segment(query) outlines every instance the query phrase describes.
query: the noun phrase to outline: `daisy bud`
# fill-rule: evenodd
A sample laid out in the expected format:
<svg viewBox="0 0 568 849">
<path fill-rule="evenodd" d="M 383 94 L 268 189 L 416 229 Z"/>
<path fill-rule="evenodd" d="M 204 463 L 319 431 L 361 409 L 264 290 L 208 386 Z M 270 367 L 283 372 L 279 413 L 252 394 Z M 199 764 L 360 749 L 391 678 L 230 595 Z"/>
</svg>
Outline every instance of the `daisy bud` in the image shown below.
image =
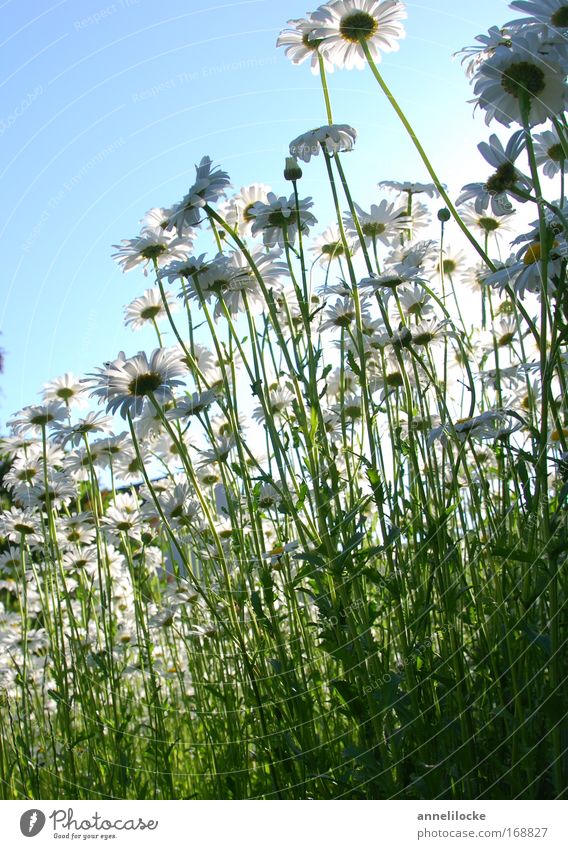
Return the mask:
<svg viewBox="0 0 568 849">
<path fill-rule="evenodd" d="M 295 182 L 301 178 L 303 173 L 297 161 L 294 157 L 286 157 L 284 173 L 284 178 L 288 181 Z"/>
<path fill-rule="evenodd" d="M 445 223 L 449 221 L 452 216 L 447 208 L 443 207 L 437 212 L 437 217 L 440 222 Z"/>
</svg>

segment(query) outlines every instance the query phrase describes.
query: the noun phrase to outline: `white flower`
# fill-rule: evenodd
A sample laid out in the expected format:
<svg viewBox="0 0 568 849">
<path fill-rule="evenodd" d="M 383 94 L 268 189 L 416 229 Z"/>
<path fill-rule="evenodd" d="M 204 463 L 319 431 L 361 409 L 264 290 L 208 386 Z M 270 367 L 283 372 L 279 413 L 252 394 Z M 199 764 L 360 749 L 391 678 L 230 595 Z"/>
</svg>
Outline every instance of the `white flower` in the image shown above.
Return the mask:
<svg viewBox="0 0 568 849">
<path fill-rule="evenodd" d="M 365 243 L 370 246 L 378 240 L 388 246 L 393 239 L 399 237 L 402 232 L 408 228 L 408 220 L 403 207 L 395 207 L 394 203 L 389 203 L 383 199 L 379 205 L 372 204 L 369 212 L 365 212 L 360 206 L 354 204 L 364 238 Z M 344 220 L 349 235 L 355 237 L 359 234 L 352 218 L 348 216 Z"/>
<path fill-rule="evenodd" d="M 334 259 L 340 259 L 345 256 L 345 248 L 337 225 L 332 225 L 325 230 L 321 235 L 317 237 L 310 249 L 316 255 L 320 265 L 327 267 Z"/>
<path fill-rule="evenodd" d="M 522 25 L 526 26 L 535 25 L 540 26 L 544 25 L 550 27 L 553 33 L 568 29 L 568 4 L 562 0 L 514 0 L 510 4 L 510 8 L 524 12 L 532 17 L 519 19 L 512 22 L 513 25 Z"/>
<path fill-rule="evenodd" d="M 75 424 L 63 423 L 56 422 L 53 426 L 53 440 L 64 445 L 68 442 L 75 446 L 79 445 L 83 442 L 86 435 L 98 432 L 109 433 L 112 431 L 112 418 L 99 412 L 89 412 L 84 418 L 80 418 Z"/>
<path fill-rule="evenodd" d="M 403 313 L 408 317 L 424 318 L 428 316 L 434 309 L 431 296 L 419 285 L 415 283 L 404 285 L 397 289 L 398 302 Z"/>
<path fill-rule="evenodd" d="M 176 400 L 176 407 L 166 412 L 167 419 L 173 420 L 195 416 L 203 412 L 209 408 L 211 404 L 215 402 L 217 398 L 217 393 L 213 390 L 207 390 L 204 392 L 194 392 L 191 396 L 187 396 Z"/>
<path fill-rule="evenodd" d="M 312 156 L 318 156 L 324 145 L 329 154 L 348 151 L 353 149 L 357 136 L 356 130 L 346 124 L 333 124 L 317 128 L 302 134 L 293 140 L 288 147 L 291 155 L 305 162 L 309 162 Z"/>
<path fill-rule="evenodd" d="M 255 203 L 259 201 L 265 203 L 267 200 L 268 194 L 271 190 L 269 186 L 259 183 L 254 183 L 249 186 L 241 188 L 240 192 L 228 200 L 219 210 L 220 213 L 230 227 L 245 235 L 250 235 L 254 218 L 250 215 L 250 211 Z"/>
<path fill-rule="evenodd" d="M 79 379 L 71 373 L 65 373 L 65 374 L 44 384 L 42 396 L 45 401 L 54 401 L 68 405 L 86 406 L 84 401 L 85 390 Z"/>
<path fill-rule="evenodd" d="M 311 16 L 314 23 L 313 37 L 322 39 L 326 55 L 333 64 L 339 67 L 363 69 L 367 61 L 360 41 L 365 41 L 373 60 L 378 63 L 381 59 L 381 51 L 388 52 L 399 50 L 398 40 L 406 36 L 402 22 L 407 16 L 404 4 L 395 0 L 331 0 L 333 1 L 317 9 Z"/>
<path fill-rule="evenodd" d="M 321 330 L 336 328 L 341 328 L 345 329 L 351 326 L 354 322 L 356 318 L 356 311 L 355 304 L 352 298 L 348 297 L 344 297 L 336 300 L 334 305 L 326 307 L 324 320 L 321 325 Z"/>
<path fill-rule="evenodd" d="M 67 416 L 67 408 L 58 400 L 51 400 L 41 405 L 31 405 L 24 408 L 16 415 L 16 417 L 8 422 L 16 434 L 23 434 L 27 433 L 40 434 L 49 426 L 56 422 L 60 422 L 65 420 Z"/>
<path fill-rule="evenodd" d="M 402 182 L 385 180 L 378 183 L 378 188 L 389 188 L 400 193 L 406 193 L 412 195 L 420 193 L 424 193 L 431 198 L 437 197 L 439 193 L 437 187 L 432 183 L 424 183 L 406 181 Z"/>
<path fill-rule="evenodd" d="M 522 248 L 516 258 L 512 256 L 505 263 L 495 262 L 497 270 L 484 276 L 483 283 L 503 292 L 507 287 L 511 287 L 515 292 L 517 296 L 523 300 L 527 291 L 538 295 L 542 289 L 541 250 L 540 242 L 536 241 Z M 561 273 L 563 261 L 561 257 L 556 255 L 553 248 L 550 253 L 547 268 L 548 277 L 547 284 L 547 291 L 552 294 L 555 290 L 557 281 Z"/>
<path fill-rule="evenodd" d="M 208 204 L 214 203 L 224 196 L 226 188 L 230 185 L 229 175 L 217 166 L 213 169 L 211 159 L 206 155 L 196 167 L 196 180 L 180 203 L 173 207 L 169 216 L 167 225 L 168 229 L 175 227 L 180 237 L 185 228 L 195 227 L 201 221 L 203 208 Z"/>
<path fill-rule="evenodd" d="M 239 251 L 235 251 L 228 255 L 219 254 L 202 270 L 193 275 L 192 280 L 182 286 L 182 296 L 186 300 L 207 301 L 216 300 L 214 317 L 217 321 L 224 313 L 223 304 L 233 317 L 248 306 L 266 306 L 259 281 L 244 254 Z M 257 247 L 252 254 L 255 266 L 267 289 L 281 289 L 280 279 L 287 273 L 287 266 L 278 260 L 281 253 L 277 250 L 268 252 Z"/>
<path fill-rule="evenodd" d="M 129 359 L 121 357 L 98 370 L 98 374 L 91 375 L 92 379 L 87 381 L 93 389 L 90 394 L 107 403 L 106 410 L 113 412 L 119 411 L 124 419 L 131 412 L 136 416 L 140 415 L 145 397 L 153 396 L 159 404 L 173 399 L 172 387 L 184 383 L 176 378 L 187 371 L 181 361 L 177 350 L 159 349 L 151 353 L 150 360 L 143 351 Z"/>
<path fill-rule="evenodd" d="M 37 511 L 33 510 L 20 509 L 12 506 L 9 510 L 3 511 L 0 515 L 0 534 L 9 540 L 19 543 L 22 538 L 29 543 L 40 543 L 42 539 L 41 528 L 41 516 Z"/>
<path fill-rule="evenodd" d="M 309 234 L 309 228 L 317 222 L 315 217 L 307 210 L 313 205 L 311 198 L 299 199 L 299 207 L 297 212 L 295 198 L 293 193 L 288 200 L 285 196 L 278 197 L 272 192 L 268 194 L 267 203 L 258 202 L 251 208 L 250 213 L 255 219 L 252 228 L 252 234 L 256 235 L 262 231 L 263 241 L 266 247 L 273 247 L 278 244 L 282 248 L 294 242 L 296 237 L 299 217 L 302 233 Z"/>
<path fill-rule="evenodd" d="M 460 216 L 465 224 L 480 231 L 485 236 L 496 235 L 500 232 L 507 232 L 511 230 L 511 225 L 510 220 L 513 216 L 508 214 L 497 216 L 493 216 L 488 212 L 478 213 L 473 203 L 468 203 L 459 209 Z"/>
<path fill-rule="evenodd" d="M 525 144 L 523 131 L 519 130 L 512 135 L 504 148 L 497 135 L 492 134 L 489 139 L 489 143 L 483 142 L 478 145 L 478 149 L 487 162 L 496 169 L 485 183 L 473 183 L 463 186 L 462 193 L 457 199 L 456 204 L 461 204 L 473 199 L 475 211 L 479 214 L 484 214 L 490 205 L 492 213 L 496 216 L 502 216 L 511 213 L 512 207 L 507 195 L 511 193 L 516 199 L 515 188 L 530 192 L 532 185 L 528 178 L 516 169 L 514 163 L 524 148 Z"/>
<path fill-rule="evenodd" d="M 159 289 L 151 288 L 145 291 L 142 296 L 135 299 L 126 306 L 124 310 L 125 316 L 125 325 L 131 325 L 133 330 L 139 329 L 149 322 L 153 322 L 167 317 L 167 313 L 165 309 Z M 170 312 L 175 312 L 178 307 L 169 292 L 166 297 Z"/>
<path fill-rule="evenodd" d="M 301 64 L 309 58 L 312 73 L 316 75 L 319 71 L 319 57 L 321 56 L 326 71 L 331 73 L 334 69 L 333 64 L 326 58 L 326 48 L 323 40 L 313 37 L 314 22 L 309 19 L 292 19 L 287 22 L 292 28 L 282 30 L 277 40 L 276 47 L 285 47 L 285 55 L 295 64 Z"/>
<path fill-rule="evenodd" d="M 472 78 L 479 66 L 492 56 L 497 48 L 501 46 L 510 46 L 510 41 L 511 35 L 515 28 L 508 29 L 509 25 L 506 27 L 499 28 L 493 25 L 488 31 L 487 35 L 481 34 L 475 37 L 480 46 L 476 45 L 463 48 L 454 54 L 454 56 L 462 55 L 462 65 L 467 63 L 465 70 L 467 76 Z"/>
<path fill-rule="evenodd" d="M 141 231 L 138 237 L 122 240 L 120 245 L 113 245 L 118 251 L 111 256 L 122 266 L 123 273 L 129 271 L 139 265 L 143 266 L 145 276 L 148 272 L 146 267 L 155 260 L 156 264 L 160 267 L 174 260 L 184 259 L 192 248 L 192 239 L 187 235 L 182 238 L 172 233 L 167 232 L 166 228 L 170 211 L 162 208 L 153 208 L 146 213 L 141 222 Z"/>
<path fill-rule="evenodd" d="M 275 386 L 270 386 L 265 402 L 269 413 L 275 419 L 281 418 L 290 409 L 295 396 L 285 387 Z M 259 423 L 265 422 L 265 412 L 263 406 L 259 406 L 254 409 L 252 415 L 253 419 Z"/>
<path fill-rule="evenodd" d="M 562 145 L 555 128 L 548 130 L 534 136 L 535 159 L 538 165 L 543 167 L 543 172 L 547 177 L 552 178 L 561 170 L 564 174 L 566 170 L 566 157 Z"/>
<path fill-rule="evenodd" d="M 471 418 L 460 419 L 453 423 L 446 423 L 431 430 L 427 442 L 431 446 L 437 438 L 446 444 L 448 436 L 452 436 L 463 442 L 469 437 L 482 440 L 487 439 L 495 439 L 513 433 L 522 426 L 522 422 L 517 419 L 515 414 L 510 410 L 497 409 L 487 411 Z"/>
<path fill-rule="evenodd" d="M 528 110 L 527 120 L 530 127 L 542 123 L 555 114 L 561 114 L 564 110 L 567 98 L 567 90 L 564 70 L 560 65 L 554 53 L 537 32 L 528 31 L 525 35 L 517 35 L 511 39 L 511 46 L 499 46 L 492 56 L 481 65 L 476 72 L 474 90 L 479 107 L 486 111 L 485 121 L 487 125 L 494 119 L 509 128 L 512 121 L 523 125 L 523 108 Z"/>
</svg>

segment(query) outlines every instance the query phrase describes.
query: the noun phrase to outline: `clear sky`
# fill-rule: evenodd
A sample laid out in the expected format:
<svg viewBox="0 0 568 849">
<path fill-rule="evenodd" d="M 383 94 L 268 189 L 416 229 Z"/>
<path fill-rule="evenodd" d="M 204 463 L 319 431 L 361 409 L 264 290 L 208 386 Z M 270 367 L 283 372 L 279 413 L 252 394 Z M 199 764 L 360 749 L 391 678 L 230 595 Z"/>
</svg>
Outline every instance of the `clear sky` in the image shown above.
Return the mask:
<svg viewBox="0 0 568 849">
<path fill-rule="evenodd" d="M 0 6 L 1 55 L 4 70 L 0 83 L 0 186 L 3 214 L 0 220 L 2 259 L 0 310 L 0 345 L 5 353 L 4 374 L 0 376 L 0 428 L 19 407 L 36 402 L 43 383 L 69 370 L 81 375 L 124 350 L 129 355 L 154 346 L 150 336 L 123 327 L 123 306 L 144 291 L 146 279 L 136 271 L 125 276 L 110 258 L 113 243 L 137 235 L 139 218 L 152 206 L 168 206 L 181 199 L 194 179 L 194 165 L 205 153 L 230 173 L 235 190 L 253 181 L 269 183 L 279 195 L 290 189 L 280 176 L 289 140 L 326 120 L 318 81 L 305 65 L 294 67 L 274 44 L 287 20 L 306 14 L 305 0 L 244 0 L 207 5 L 206 0 L 57 0 L 5 0 Z M 471 90 L 459 62 L 450 55 L 490 27 L 516 17 L 503 0 L 478 0 L 474 3 L 430 0 L 408 3 L 407 36 L 397 53 L 385 54 L 381 70 L 410 117 L 421 140 L 454 195 L 463 184 L 488 174 L 475 145 L 490 134 L 480 116 L 472 119 Z M 427 174 L 368 71 L 337 71 L 329 78 L 336 122 L 354 125 L 359 134 L 356 152 L 345 160 L 361 206 L 378 201 L 377 181 L 387 179 L 427 180 Z M 305 167 L 301 194 L 314 196 L 318 215 L 318 197 L 326 196 L 322 163 L 316 160 Z M 330 221 L 322 217 L 320 232 Z"/>
</svg>

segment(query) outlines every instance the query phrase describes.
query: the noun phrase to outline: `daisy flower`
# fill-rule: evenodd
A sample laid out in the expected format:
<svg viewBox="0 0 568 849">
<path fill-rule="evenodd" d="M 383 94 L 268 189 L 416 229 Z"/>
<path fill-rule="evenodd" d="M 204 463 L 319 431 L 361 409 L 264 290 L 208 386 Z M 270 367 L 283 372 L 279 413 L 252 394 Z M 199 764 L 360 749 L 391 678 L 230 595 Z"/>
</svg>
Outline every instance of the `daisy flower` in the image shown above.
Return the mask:
<svg viewBox="0 0 568 849">
<path fill-rule="evenodd" d="M 212 160 L 206 155 L 196 167 L 196 180 L 180 203 L 176 204 L 171 211 L 166 225 L 168 229 L 176 228 L 180 237 L 186 228 L 194 227 L 201 221 L 203 208 L 208 204 L 214 203 L 224 196 L 226 188 L 230 186 L 230 179 L 228 174 L 220 169 L 219 166 L 212 167 Z"/>
<path fill-rule="evenodd" d="M 63 445 L 69 442 L 76 447 L 83 442 L 86 435 L 94 433 L 110 433 L 112 430 L 113 422 L 112 417 L 107 416 L 100 412 L 89 412 L 84 418 L 80 418 L 75 424 L 63 423 L 56 422 L 53 426 L 53 440 Z"/>
<path fill-rule="evenodd" d="M 161 404 L 173 399 L 172 388 L 184 382 L 177 377 L 186 374 L 186 369 L 179 357 L 179 352 L 175 349 L 162 349 L 154 350 L 149 359 L 143 351 L 130 359 L 119 358 L 90 376 L 91 397 L 96 397 L 101 401 L 106 401 L 106 411 L 114 413 L 118 410 L 124 419 L 130 414 L 137 416 L 141 415 L 144 399 L 151 396 Z"/>
<path fill-rule="evenodd" d="M 512 135 L 504 148 L 497 135 L 491 134 L 488 143 L 483 142 L 478 145 L 478 149 L 484 158 L 495 170 L 485 183 L 473 183 L 463 186 L 462 193 L 455 202 L 459 205 L 472 200 L 476 212 L 481 215 L 490 207 L 494 216 L 502 216 L 512 213 L 512 206 L 507 195 L 511 193 L 515 196 L 515 188 L 519 188 L 525 191 L 530 191 L 532 187 L 531 181 L 515 168 L 514 163 L 525 147 L 524 132 L 520 130 Z"/>
<path fill-rule="evenodd" d="M 455 436 L 462 443 L 469 437 L 482 440 L 489 439 L 496 439 L 519 430 L 523 423 L 512 416 L 512 411 L 508 410 L 496 409 L 498 410 L 489 410 L 476 416 L 469 418 L 460 419 L 452 424 L 446 423 L 430 430 L 427 443 L 430 447 L 438 438 L 445 444 L 448 436 Z"/>
<path fill-rule="evenodd" d="M 323 39 L 327 58 L 337 67 L 349 69 L 354 68 L 363 69 L 366 64 L 365 54 L 360 42 L 365 41 L 373 60 L 377 63 L 381 61 L 381 53 L 399 50 L 398 40 L 406 36 L 402 22 L 407 16 L 404 4 L 395 0 L 332 0 L 332 2 L 318 8 L 311 16 L 314 26 L 313 37 Z"/>
<path fill-rule="evenodd" d="M 84 398 L 85 390 L 80 380 L 71 373 L 65 373 L 65 374 L 46 383 L 43 388 L 42 396 L 45 401 L 53 401 L 66 404 L 67 406 L 75 405 L 80 407 L 85 406 L 86 402 Z"/>
<path fill-rule="evenodd" d="M 335 304 L 326 308 L 324 315 L 324 320 L 321 325 L 321 331 L 328 329 L 338 328 L 343 329 L 349 328 L 354 322 L 356 318 L 356 313 L 355 304 L 352 298 L 344 297 L 336 300 Z"/>
<path fill-rule="evenodd" d="M 496 235 L 503 232 L 510 232 L 511 228 L 510 220 L 513 214 L 506 214 L 499 216 L 493 216 L 489 212 L 483 213 L 478 213 L 473 202 L 464 205 L 459 210 L 460 216 L 466 225 L 479 231 L 483 236 Z"/>
<path fill-rule="evenodd" d="M 101 523 L 111 532 L 111 536 L 114 537 L 118 534 L 123 533 L 135 538 L 140 538 L 143 518 L 140 512 L 139 505 L 137 497 L 128 493 L 120 493 L 115 496 L 111 505 L 107 508 L 105 516 L 102 517 Z"/>
<path fill-rule="evenodd" d="M 271 416 L 275 419 L 280 418 L 290 409 L 295 396 L 285 387 L 275 386 L 271 386 L 266 397 L 266 405 Z M 254 409 L 252 415 L 253 419 L 260 424 L 265 421 L 265 412 L 263 407 L 259 406 Z"/>
<path fill-rule="evenodd" d="M 334 259 L 340 259 L 345 256 L 345 248 L 337 225 L 332 225 L 317 237 L 310 249 L 315 255 L 320 265 L 327 267 Z"/>
<path fill-rule="evenodd" d="M 434 311 L 431 296 L 419 285 L 414 283 L 402 286 L 397 290 L 398 300 L 401 310 L 406 317 L 425 318 Z"/>
<path fill-rule="evenodd" d="M 217 393 L 213 390 L 207 390 L 204 392 L 195 392 L 191 395 L 183 398 L 176 401 L 176 407 L 166 412 L 166 417 L 171 420 L 175 420 L 198 415 L 208 409 L 217 399 Z"/>
<path fill-rule="evenodd" d="M 496 262 L 497 271 L 486 275 L 484 279 L 484 283 L 502 292 L 508 285 L 514 290 L 517 296 L 523 300 L 527 292 L 539 294 L 542 288 L 541 253 L 541 242 L 535 241 L 522 249 L 516 257 L 510 257 L 505 264 Z M 563 258 L 555 254 L 554 249 L 551 249 L 547 266 L 548 277 L 547 288 L 550 294 L 556 290 L 556 283 L 562 271 Z"/>
<path fill-rule="evenodd" d="M 0 534 L 9 540 L 14 542 L 19 543 L 22 538 L 28 543 L 33 544 L 39 544 L 43 539 L 41 531 L 42 529 L 41 516 L 36 510 L 22 509 L 16 507 L 12 507 L 8 510 L 4 510 L 0 515 Z"/>
<path fill-rule="evenodd" d="M 166 228 L 170 211 L 160 208 L 155 208 L 148 211 L 141 221 L 141 234 L 135 238 L 122 240 L 120 245 L 112 245 L 118 250 L 112 256 L 122 268 L 123 272 L 127 272 L 140 265 L 143 266 L 144 274 L 148 275 L 148 265 L 154 262 L 160 267 L 174 260 L 180 260 L 186 257 L 192 246 L 192 239 L 186 235 L 182 238 L 172 233 L 168 233 Z"/>
<path fill-rule="evenodd" d="M 519 19 L 511 22 L 513 26 L 518 24 L 526 26 L 535 25 L 540 26 L 544 24 L 549 27 L 555 32 L 562 30 L 568 29 L 568 4 L 562 0 L 515 0 L 509 4 L 512 9 L 526 13 L 532 17 Z"/>
<path fill-rule="evenodd" d="M 493 119 L 508 127 L 512 121 L 523 125 L 523 103 L 528 111 L 527 120 L 530 127 L 542 123 L 552 116 L 564 112 L 567 98 L 565 72 L 537 32 L 528 31 L 525 35 L 517 35 L 511 41 L 511 46 L 502 46 L 496 49 L 494 55 L 483 63 L 476 72 L 474 90 L 479 107 L 486 112 L 485 121 L 489 125 Z"/>
<path fill-rule="evenodd" d="M 285 54 L 293 64 L 301 64 L 309 58 L 312 74 L 319 74 L 319 56 L 323 61 L 325 70 L 330 73 L 334 71 L 334 66 L 328 59 L 326 55 L 326 46 L 321 38 L 315 38 L 313 34 L 314 22 L 309 19 L 293 19 L 288 21 L 290 28 L 282 30 L 276 42 L 276 47 L 285 47 Z"/>
<path fill-rule="evenodd" d="M 411 331 L 411 339 L 412 345 L 423 347 L 428 347 L 435 343 L 439 343 L 450 337 L 458 338 L 457 332 L 449 327 L 451 323 L 449 319 L 440 320 L 435 317 L 431 317 L 417 325 L 412 326 Z"/>
<path fill-rule="evenodd" d="M 333 124 L 317 128 L 302 134 L 289 143 L 289 151 L 292 156 L 308 163 L 312 156 L 318 156 L 323 146 L 331 156 L 338 152 L 345 152 L 353 149 L 357 136 L 356 130 L 346 124 Z"/>
<path fill-rule="evenodd" d="M 269 247 L 274 247 L 278 244 L 283 250 L 287 243 L 292 245 L 296 236 L 299 217 L 302 233 L 309 234 L 309 228 L 318 222 L 308 210 L 313 206 L 312 198 L 299 199 L 299 208 L 297 212 L 295 196 L 292 194 L 288 200 L 285 196 L 278 197 L 270 191 L 266 203 L 257 202 L 251 209 L 250 214 L 255 218 L 252 228 L 252 234 L 256 235 L 262 231 L 264 246 Z"/>
<path fill-rule="evenodd" d="M 463 251 L 452 252 L 450 245 L 448 248 L 443 251 L 443 256 L 442 260 L 437 262 L 436 267 L 438 274 L 444 274 L 451 278 L 459 272 L 465 261 L 466 257 Z"/>
<path fill-rule="evenodd" d="M 467 46 L 455 53 L 454 56 L 462 55 L 462 66 L 466 63 L 465 72 L 468 77 L 473 77 L 480 66 L 493 55 L 498 47 L 504 46 L 508 47 L 511 43 L 511 32 L 515 30 L 513 26 L 510 30 L 505 27 L 500 28 L 492 25 L 487 34 L 480 34 L 474 38 L 480 45 Z"/>
<path fill-rule="evenodd" d="M 425 183 L 405 181 L 405 182 L 392 181 L 386 180 L 378 183 L 378 187 L 391 189 L 400 193 L 405 193 L 411 195 L 421 193 L 425 193 L 429 197 L 433 198 L 437 197 L 439 193 L 437 187 L 432 183 Z"/>
<path fill-rule="evenodd" d="M 250 215 L 250 211 L 256 202 L 266 203 L 269 194 L 271 190 L 269 186 L 259 183 L 254 183 L 249 186 L 241 188 L 239 192 L 227 201 L 219 211 L 229 226 L 244 235 L 251 235 L 252 225 L 254 221 L 254 217 Z"/>
<path fill-rule="evenodd" d="M 566 164 L 566 159 L 565 152 L 557 133 L 555 128 L 548 130 L 534 136 L 534 142 L 535 154 L 537 165 L 542 166 L 545 176 L 552 178 L 561 171 L 565 174 Z"/>
<path fill-rule="evenodd" d="M 408 220 L 402 207 L 395 207 L 394 203 L 389 203 L 383 199 L 379 205 L 372 204 L 369 212 L 365 212 L 360 206 L 354 204 L 366 245 L 370 246 L 379 239 L 384 245 L 389 245 L 392 239 L 400 235 L 408 226 Z M 349 235 L 357 238 L 358 234 L 352 217 L 348 216 L 344 220 Z"/>
<path fill-rule="evenodd" d="M 124 322 L 126 326 L 131 325 L 132 330 L 137 330 L 143 327 L 149 322 L 153 322 L 160 319 L 167 318 L 167 314 L 159 289 L 151 288 L 145 291 L 142 296 L 138 297 L 131 302 L 124 308 L 125 320 Z M 167 292 L 166 297 L 170 312 L 175 312 L 178 307 L 171 295 Z"/>
<path fill-rule="evenodd" d="M 56 422 L 60 422 L 66 419 L 68 412 L 66 407 L 62 404 L 60 400 L 50 400 L 41 405 L 31 405 L 24 408 L 15 417 L 7 423 L 14 431 L 18 435 L 27 433 L 40 434 L 49 426 Z"/>
</svg>

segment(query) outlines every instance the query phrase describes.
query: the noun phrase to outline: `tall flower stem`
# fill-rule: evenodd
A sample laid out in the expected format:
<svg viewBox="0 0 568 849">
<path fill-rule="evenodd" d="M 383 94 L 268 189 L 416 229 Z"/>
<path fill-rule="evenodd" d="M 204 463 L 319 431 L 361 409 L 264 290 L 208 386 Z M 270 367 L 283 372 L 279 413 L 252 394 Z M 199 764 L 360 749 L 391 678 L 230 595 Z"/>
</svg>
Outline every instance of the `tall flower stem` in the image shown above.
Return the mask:
<svg viewBox="0 0 568 849">
<path fill-rule="evenodd" d="M 373 59 L 366 40 L 362 38 L 360 43 L 370 68 L 381 89 L 389 101 L 408 133 L 436 187 L 447 208 L 466 237 L 490 269 L 495 270 L 494 265 L 480 244 L 471 233 L 454 206 L 440 180 L 415 132 L 388 86 L 383 79 Z"/>
</svg>

